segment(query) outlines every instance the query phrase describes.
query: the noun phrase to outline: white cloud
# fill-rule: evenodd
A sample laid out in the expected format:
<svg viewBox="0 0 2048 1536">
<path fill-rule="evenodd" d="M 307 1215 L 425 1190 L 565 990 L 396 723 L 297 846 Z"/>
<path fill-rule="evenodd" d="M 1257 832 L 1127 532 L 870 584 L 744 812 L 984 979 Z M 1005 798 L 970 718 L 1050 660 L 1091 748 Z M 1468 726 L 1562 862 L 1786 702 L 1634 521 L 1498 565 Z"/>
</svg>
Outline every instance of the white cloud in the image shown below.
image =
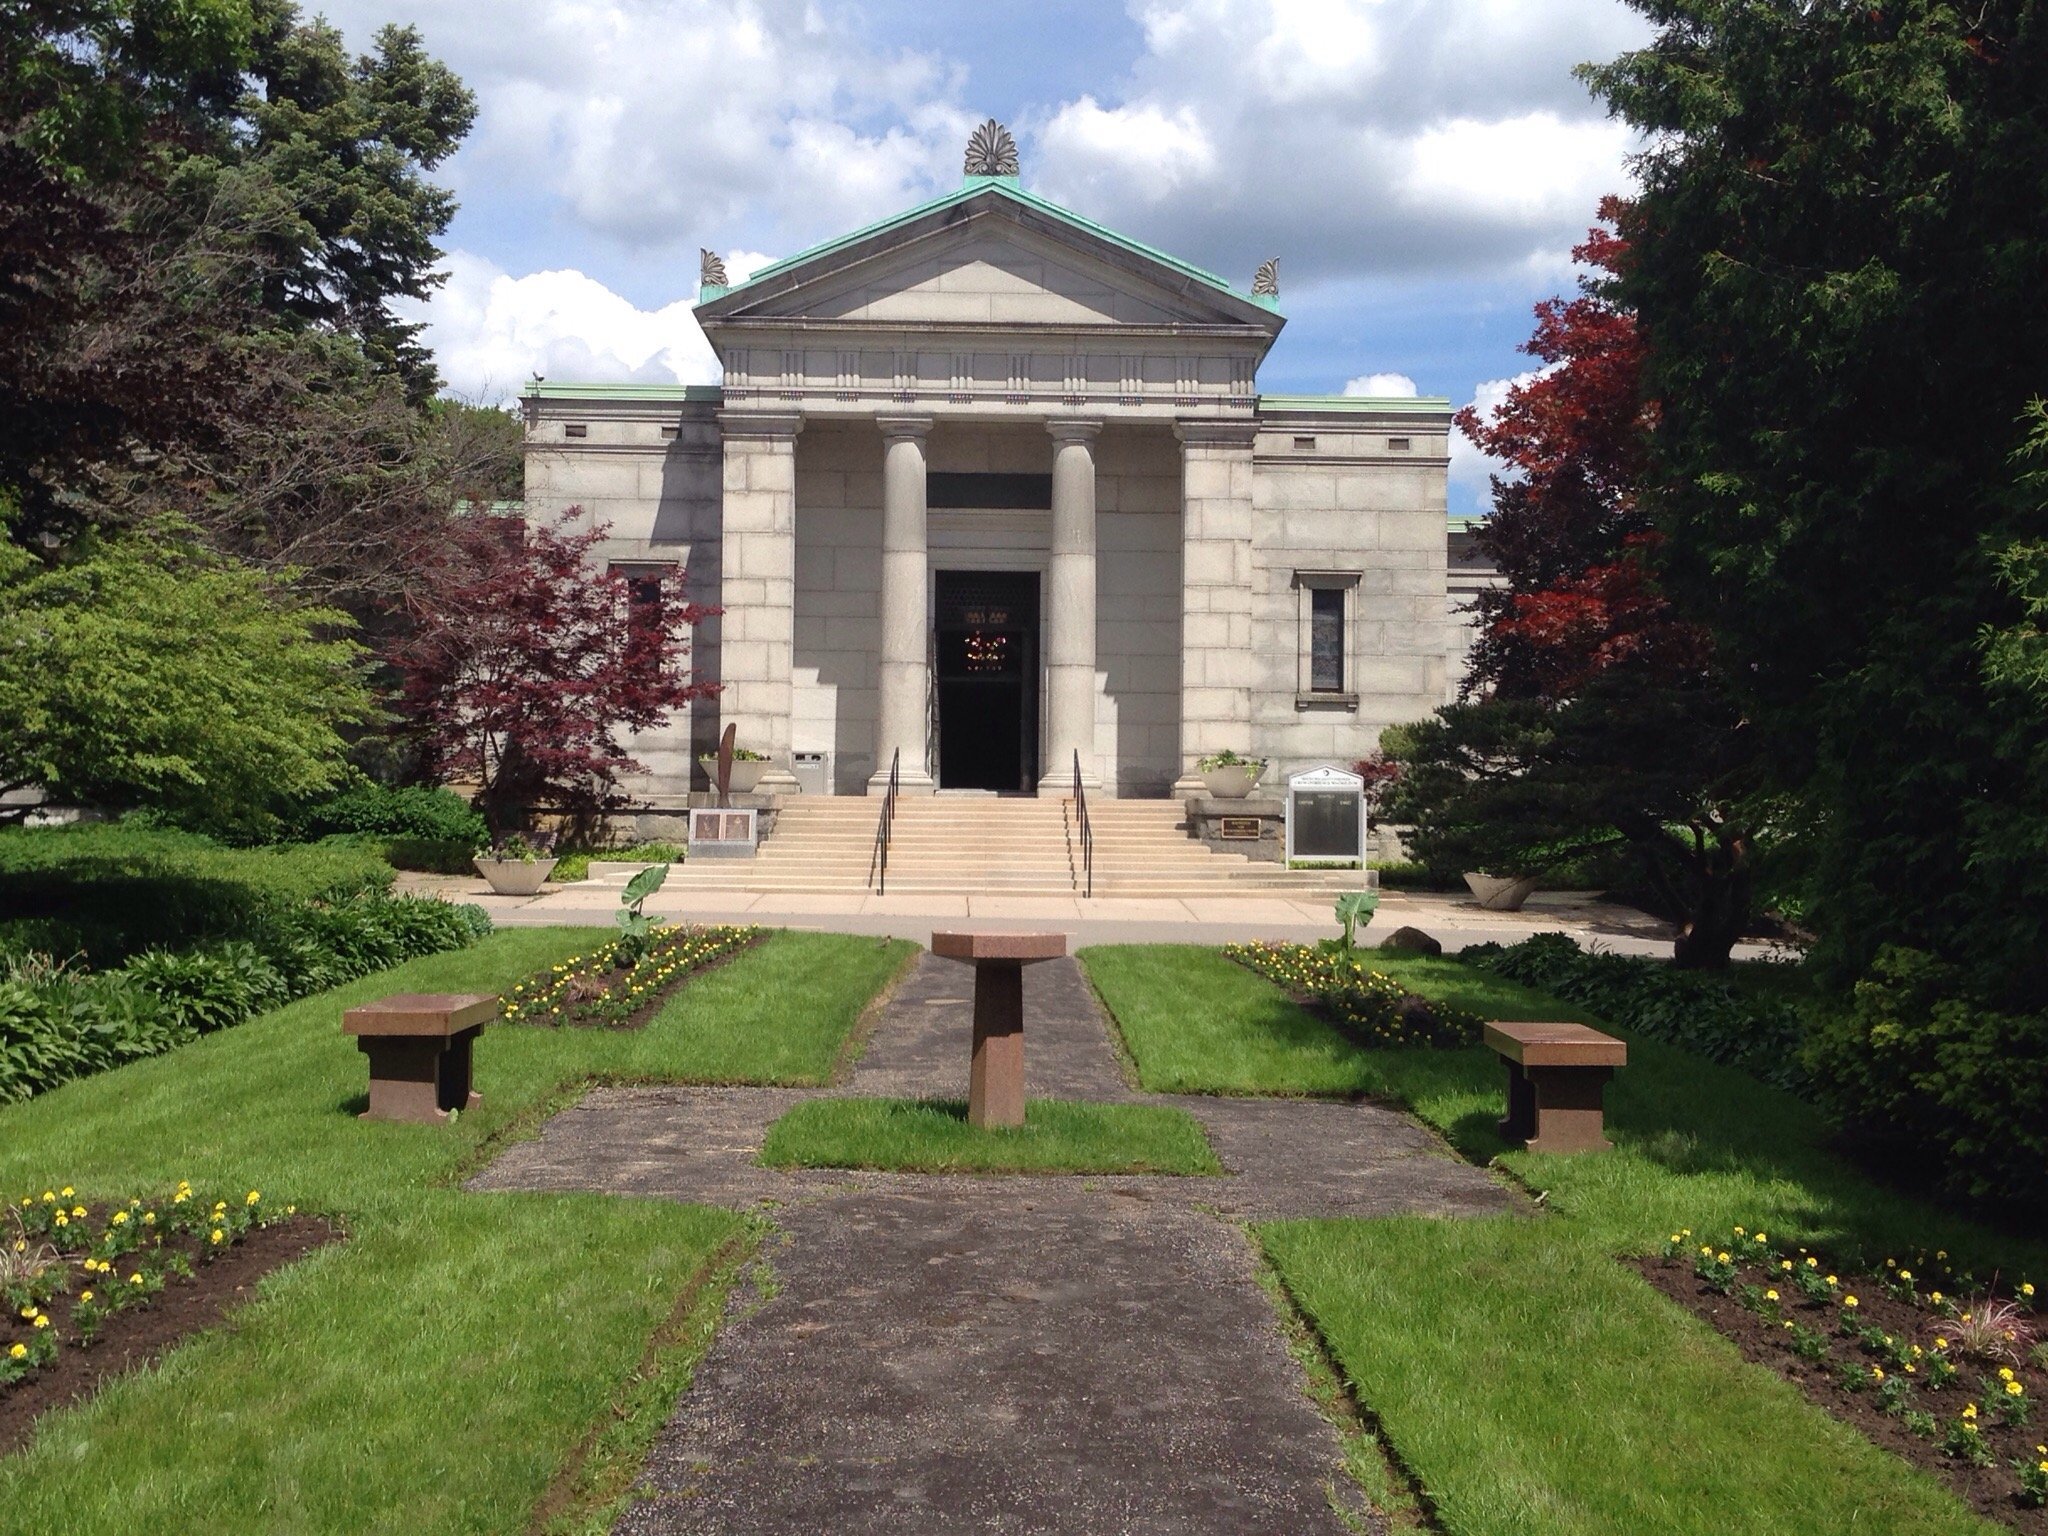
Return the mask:
<svg viewBox="0 0 2048 1536">
<path fill-rule="evenodd" d="M 487 401 L 513 395 L 536 372 L 556 382 L 716 383 L 721 375 L 717 361 L 690 311 L 694 297 L 646 312 L 578 270 L 555 270 L 514 277 L 486 259 L 458 250 L 447 259 L 448 282 L 427 305 L 414 308 L 412 317 L 427 320 L 427 337 L 450 389 L 462 397 Z"/>
<path fill-rule="evenodd" d="M 1567 122 L 1551 111 L 1541 111 L 1488 122 L 1464 116 L 1431 127 L 1412 140 L 1401 189 L 1415 205 L 1454 204 L 1482 216 L 1502 217 L 1534 225 L 1589 224 L 1601 196 L 1621 189 L 1618 167 L 1634 141 L 1628 127 L 1611 121 Z"/>
<path fill-rule="evenodd" d="M 1461 430 L 1454 428 L 1451 435 L 1449 479 L 1454 501 L 1460 492 L 1484 505 L 1486 501 L 1490 477 L 1504 473 L 1506 466 L 1499 460 L 1488 455 Z M 1505 401 L 1510 391 L 1537 380 L 1547 369 L 1537 369 L 1479 383 L 1470 404 L 1482 420 L 1488 419 Z"/>
<path fill-rule="evenodd" d="M 1351 396 L 1414 398 L 1419 392 L 1416 382 L 1407 375 L 1396 373 L 1374 373 L 1351 378 L 1345 385 L 1342 393 Z"/>
</svg>

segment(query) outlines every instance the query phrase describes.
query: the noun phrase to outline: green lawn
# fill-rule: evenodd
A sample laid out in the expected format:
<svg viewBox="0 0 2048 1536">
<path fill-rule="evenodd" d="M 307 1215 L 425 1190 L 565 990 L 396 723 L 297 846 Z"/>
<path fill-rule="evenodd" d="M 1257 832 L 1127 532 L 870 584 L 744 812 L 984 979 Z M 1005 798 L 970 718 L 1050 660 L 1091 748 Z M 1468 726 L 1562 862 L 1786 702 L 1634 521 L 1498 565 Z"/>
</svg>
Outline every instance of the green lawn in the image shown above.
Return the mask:
<svg viewBox="0 0 2048 1536">
<path fill-rule="evenodd" d="M 851 1098 L 810 1100 L 793 1108 L 770 1126 L 759 1160 L 770 1167 L 826 1167 L 945 1173 L 1176 1174 L 1213 1175 L 1223 1172 L 1198 1122 L 1183 1111 L 1171 1107 L 1036 1099 L 1027 1102 L 1025 1125 L 1019 1129 L 977 1129 L 967 1123 L 967 1105 L 961 1101 Z"/>
<path fill-rule="evenodd" d="M 123 1378 L 83 1406 L 47 1415 L 27 1450 L 0 1460 L 0 1507 L 8 1529 L 90 1533 L 254 1531 L 455 1533 L 518 1530 L 588 1431 L 604 1425 L 560 1528 L 594 1530 L 681 1383 L 719 1305 L 722 1272 L 751 1234 L 740 1217 L 706 1208 L 582 1195 L 466 1194 L 451 1186 L 507 1135 L 520 1134 L 588 1077 L 820 1081 L 869 1000 L 907 960 L 912 946 L 784 932 L 693 983 L 640 1033 L 499 1026 L 486 1031 L 476 1054 L 481 1107 L 447 1128 L 361 1123 L 364 1059 L 338 1029 L 339 1008 L 393 991 L 497 990 L 594 942 L 592 929 L 503 931 L 472 950 L 433 956 L 300 1003 L 162 1056 L 84 1080 L 0 1112 L 0 1193 L 71 1183 L 88 1200 L 168 1187 L 178 1179 L 341 1216 L 352 1240 L 271 1277 L 229 1326 L 174 1350 L 159 1369 Z M 804 1047 L 792 1050 L 779 1036 L 797 1025 Z"/>
<path fill-rule="evenodd" d="M 1739 1223 L 1854 1261 L 1926 1244 L 2016 1274 L 2048 1274 L 2048 1247 L 2000 1235 L 1877 1185 L 1826 1149 L 1811 1109 L 1740 1074 L 1646 1039 L 1630 1039 L 1631 1061 L 1608 1092 L 1612 1153 L 1572 1159 L 1505 1150 L 1495 1134 L 1504 1072 L 1488 1051 L 1367 1051 L 1354 1047 L 1217 951 L 1186 948 L 1084 950 L 1082 963 L 1119 1022 L 1146 1087 L 1170 1080 L 1184 1091 L 1361 1092 L 1402 1101 L 1476 1162 L 1494 1157 L 1546 1199 L 1550 1220 L 1286 1222 L 1260 1228 L 1267 1251 L 1359 1394 L 1433 1498 L 1453 1536 L 1577 1536 L 1616 1531 L 1790 1533 L 1843 1526 L 1897 1534 L 1989 1531 L 1931 1480 L 1838 1426 L 1615 1261 L 1656 1247 L 1680 1225 L 1706 1232 Z M 1572 1018 L 1580 1011 L 1446 959 L 1383 955 L 1380 967 L 1407 986 L 1498 1018 Z"/>
</svg>

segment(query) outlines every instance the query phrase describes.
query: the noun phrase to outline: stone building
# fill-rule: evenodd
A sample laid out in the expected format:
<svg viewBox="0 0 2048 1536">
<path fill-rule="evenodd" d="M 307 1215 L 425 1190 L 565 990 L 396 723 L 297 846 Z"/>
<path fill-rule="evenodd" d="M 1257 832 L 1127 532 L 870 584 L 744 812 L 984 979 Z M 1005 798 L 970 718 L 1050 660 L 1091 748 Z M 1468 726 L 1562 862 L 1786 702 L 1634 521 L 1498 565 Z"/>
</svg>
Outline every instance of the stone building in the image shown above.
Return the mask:
<svg viewBox="0 0 2048 1536">
<path fill-rule="evenodd" d="M 1442 702 L 1464 640 L 1446 590 L 1448 400 L 1260 394 L 1257 369 L 1283 326 L 1274 262 L 1246 289 L 1103 228 L 1021 187 L 1009 135 L 991 123 L 977 133 L 959 189 L 732 283 L 708 251 L 695 313 L 723 365 L 723 387 L 535 383 L 525 392 L 527 512 L 542 517 L 573 507 L 610 526 L 603 556 L 633 576 L 676 579 L 724 613 L 695 632 L 693 669 L 723 684 L 719 699 L 633 747 L 650 773 L 631 788 L 653 805 L 681 801 L 724 725 L 773 761 L 763 789 L 862 795 L 897 769 L 903 789 L 1058 790 L 1079 770 L 1100 792 L 1139 798 L 1190 789 L 1195 760 L 1226 749 L 1272 759 L 1276 770 L 1357 758 L 1387 724 L 1417 719 Z"/>
</svg>

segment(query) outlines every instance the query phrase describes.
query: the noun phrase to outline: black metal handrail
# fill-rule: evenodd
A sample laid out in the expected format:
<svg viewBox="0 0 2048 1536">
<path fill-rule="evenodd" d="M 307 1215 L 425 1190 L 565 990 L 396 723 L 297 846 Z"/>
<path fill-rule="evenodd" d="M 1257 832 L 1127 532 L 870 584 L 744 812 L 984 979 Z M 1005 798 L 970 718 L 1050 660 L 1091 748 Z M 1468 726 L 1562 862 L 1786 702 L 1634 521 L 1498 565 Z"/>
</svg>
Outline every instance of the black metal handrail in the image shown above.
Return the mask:
<svg viewBox="0 0 2048 1536">
<path fill-rule="evenodd" d="M 1076 809 L 1075 818 L 1081 852 L 1084 886 L 1083 895 L 1092 898 L 1092 832 L 1086 800 L 1078 749 L 1073 756 L 1073 798 Z"/>
<path fill-rule="evenodd" d="M 886 882 L 890 844 L 893 832 L 893 822 L 899 786 L 900 748 L 893 752 L 887 786 L 880 813 L 867 883 L 876 888 L 879 894 L 886 894 Z"/>
</svg>

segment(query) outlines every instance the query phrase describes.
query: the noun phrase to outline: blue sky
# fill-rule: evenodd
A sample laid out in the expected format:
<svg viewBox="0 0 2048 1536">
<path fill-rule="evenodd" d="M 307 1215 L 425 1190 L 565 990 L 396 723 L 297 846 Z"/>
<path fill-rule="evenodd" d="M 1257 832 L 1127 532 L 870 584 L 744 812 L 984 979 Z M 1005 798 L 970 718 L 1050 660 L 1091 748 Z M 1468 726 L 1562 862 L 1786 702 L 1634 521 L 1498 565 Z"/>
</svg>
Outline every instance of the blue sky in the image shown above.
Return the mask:
<svg viewBox="0 0 2048 1536">
<path fill-rule="evenodd" d="M 1287 328 L 1259 377 L 1268 391 L 1403 390 L 1489 402 L 1529 363 L 1518 351 L 1536 300 L 1571 286 L 1569 254 L 1604 192 L 1626 190 L 1630 139 L 1571 77 L 1572 65 L 1640 44 L 1648 29 L 1617 0 L 1041 0 L 1034 4 L 842 0 L 341 0 L 323 9 L 357 47 L 387 21 L 409 21 L 479 95 L 479 122 L 442 173 L 463 204 L 446 240 L 448 283 L 423 312 L 446 378 L 470 398 L 507 397 L 527 377 L 711 381 L 717 370 L 689 314 L 700 245 L 722 251 L 736 275 L 958 185 L 961 148 L 973 124 L 992 114 L 1016 131 L 1027 187 L 1246 286 L 1259 260 L 1278 255 Z M 1479 505 L 1487 466 L 1462 446 L 1454 462 L 1453 511 Z"/>
</svg>

